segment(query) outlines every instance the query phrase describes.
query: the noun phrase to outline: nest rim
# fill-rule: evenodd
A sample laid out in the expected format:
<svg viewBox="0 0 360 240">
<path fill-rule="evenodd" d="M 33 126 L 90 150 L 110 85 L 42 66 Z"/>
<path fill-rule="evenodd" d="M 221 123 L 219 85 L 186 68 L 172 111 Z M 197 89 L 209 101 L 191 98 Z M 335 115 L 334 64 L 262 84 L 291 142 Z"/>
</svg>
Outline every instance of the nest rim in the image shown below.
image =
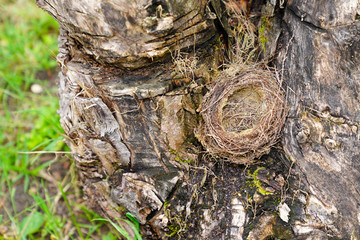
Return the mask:
<svg viewBox="0 0 360 240">
<path fill-rule="evenodd" d="M 269 69 L 265 69 L 249 67 L 232 76 L 226 74 L 218 77 L 214 85 L 204 97 L 203 101 L 200 106 L 200 113 L 202 120 L 196 135 L 207 151 L 214 155 L 218 155 L 228 161 L 240 164 L 245 164 L 253 162 L 255 158 L 258 158 L 269 152 L 271 147 L 277 142 L 283 125 L 284 125 L 286 115 L 285 102 L 285 95 L 282 90 L 275 73 Z M 228 131 L 223 124 L 223 111 L 230 97 L 245 88 L 254 89 L 256 93 L 260 96 L 260 100 L 259 104 L 265 104 L 267 111 L 261 114 L 260 118 L 248 129 L 237 131 Z"/>
</svg>

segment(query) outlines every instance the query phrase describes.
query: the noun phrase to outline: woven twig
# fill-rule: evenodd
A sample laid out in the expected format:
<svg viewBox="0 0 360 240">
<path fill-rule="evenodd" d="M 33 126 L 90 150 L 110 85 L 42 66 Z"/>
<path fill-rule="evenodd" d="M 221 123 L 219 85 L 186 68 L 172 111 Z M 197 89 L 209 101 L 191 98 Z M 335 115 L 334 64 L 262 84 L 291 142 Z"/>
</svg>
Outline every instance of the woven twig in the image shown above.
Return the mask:
<svg viewBox="0 0 360 240">
<path fill-rule="evenodd" d="M 212 89 L 206 94 L 200 107 L 200 113 L 203 120 L 197 131 L 197 137 L 210 153 L 223 157 L 227 160 L 235 163 L 244 164 L 250 163 L 255 159 L 269 152 L 271 147 L 276 143 L 285 120 L 286 113 L 283 93 L 273 72 L 266 70 L 242 66 L 242 69 L 233 77 L 223 76 L 222 79 L 218 79 Z"/>
</svg>

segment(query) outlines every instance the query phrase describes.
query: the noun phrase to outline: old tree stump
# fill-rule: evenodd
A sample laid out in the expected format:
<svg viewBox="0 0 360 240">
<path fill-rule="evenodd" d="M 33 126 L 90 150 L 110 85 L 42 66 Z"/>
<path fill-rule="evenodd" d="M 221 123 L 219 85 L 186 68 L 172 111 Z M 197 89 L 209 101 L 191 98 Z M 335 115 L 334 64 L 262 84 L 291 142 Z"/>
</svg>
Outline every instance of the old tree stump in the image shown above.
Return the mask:
<svg viewBox="0 0 360 240">
<path fill-rule="evenodd" d="M 84 192 L 90 206 L 104 216 L 120 221 L 131 235 L 132 228 L 120 220 L 130 211 L 141 224 L 141 233 L 145 239 L 179 238 L 184 239 L 359 239 L 360 229 L 360 134 L 359 130 L 360 116 L 360 3 L 356 0 L 254 1 L 210 0 L 139 0 L 135 1 L 109 0 L 37 0 L 37 4 L 55 18 L 60 25 L 58 62 L 61 66 L 59 82 L 61 124 L 66 134 L 66 140 L 72 151 Z M 272 74 L 249 85 L 235 90 L 226 90 L 229 85 L 242 86 L 245 77 L 259 70 Z M 248 61 L 233 61 L 234 54 L 243 59 L 251 55 L 252 61 L 262 59 L 262 65 L 250 66 Z M 257 44 L 245 46 L 251 35 Z M 205 115 L 214 102 L 220 105 Z M 275 106 L 281 111 L 275 112 L 267 110 Z M 281 141 L 275 142 L 282 127 Z M 219 101 L 213 100 L 211 94 L 217 94 Z M 264 83 L 273 77 L 276 83 Z M 268 70 L 264 63 L 278 70 Z M 247 147 L 237 148 L 247 140 Z M 212 118 L 212 113 L 219 118 L 217 122 Z M 286 112 L 282 105 L 285 100 L 287 104 Z M 260 141 L 265 135 L 269 141 Z M 283 128 L 283 120 L 286 113 L 287 117 Z M 281 82 L 283 91 L 278 90 Z"/>
</svg>

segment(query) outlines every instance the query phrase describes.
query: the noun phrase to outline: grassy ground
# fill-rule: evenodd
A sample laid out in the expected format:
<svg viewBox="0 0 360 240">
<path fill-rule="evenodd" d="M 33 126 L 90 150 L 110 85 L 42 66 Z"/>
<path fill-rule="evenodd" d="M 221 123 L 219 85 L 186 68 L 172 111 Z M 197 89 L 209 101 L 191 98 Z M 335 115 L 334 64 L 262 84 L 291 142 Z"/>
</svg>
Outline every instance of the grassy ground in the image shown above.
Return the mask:
<svg viewBox="0 0 360 240">
<path fill-rule="evenodd" d="M 57 67 L 56 60 L 58 25 L 50 16 L 38 8 L 33 0 L 0 0 L 0 144 L 0 239 L 99 239 L 106 240 L 120 238 L 117 232 L 107 226 L 107 222 L 103 220 L 93 220 L 100 218 L 96 214 L 87 209 L 82 203 L 81 191 L 76 185 L 76 173 L 67 148 L 63 142 L 62 130 L 59 123 L 59 117 L 56 113 L 58 106 L 58 101 L 56 85 Z"/>
</svg>

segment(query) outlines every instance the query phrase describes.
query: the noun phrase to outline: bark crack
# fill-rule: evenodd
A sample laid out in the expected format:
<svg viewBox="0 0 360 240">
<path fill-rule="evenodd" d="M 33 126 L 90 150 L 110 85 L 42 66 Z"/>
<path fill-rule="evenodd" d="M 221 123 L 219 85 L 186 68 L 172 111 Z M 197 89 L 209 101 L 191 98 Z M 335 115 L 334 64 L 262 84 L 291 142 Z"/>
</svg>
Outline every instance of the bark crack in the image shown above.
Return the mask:
<svg viewBox="0 0 360 240">
<path fill-rule="evenodd" d="M 305 25 L 313 29 L 317 30 L 321 32 L 326 32 L 326 29 L 320 27 L 315 25 L 315 24 L 312 23 L 304 20 L 304 18 L 306 15 L 306 13 L 303 14 L 305 15 L 299 16 L 298 16 L 294 10 L 290 8 L 288 8 L 289 11 L 288 12 Z"/>
<path fill-rule="evenodd" d="M 131 169 L 133 168 L 134 160 L 134 151 L 131 146 L 127 141 L 125 131 L 125 127 L 126 125 L 122 117 L 117 105 L 115 103 L 113 106 L 114 111 L 113 115 L 116 120 L 118 123 L 120 132 L 122 137 L 122 141 L 124 144 L 128 149 L 130 153 L 130 159 L 129 168 Z"/>
</svg>

